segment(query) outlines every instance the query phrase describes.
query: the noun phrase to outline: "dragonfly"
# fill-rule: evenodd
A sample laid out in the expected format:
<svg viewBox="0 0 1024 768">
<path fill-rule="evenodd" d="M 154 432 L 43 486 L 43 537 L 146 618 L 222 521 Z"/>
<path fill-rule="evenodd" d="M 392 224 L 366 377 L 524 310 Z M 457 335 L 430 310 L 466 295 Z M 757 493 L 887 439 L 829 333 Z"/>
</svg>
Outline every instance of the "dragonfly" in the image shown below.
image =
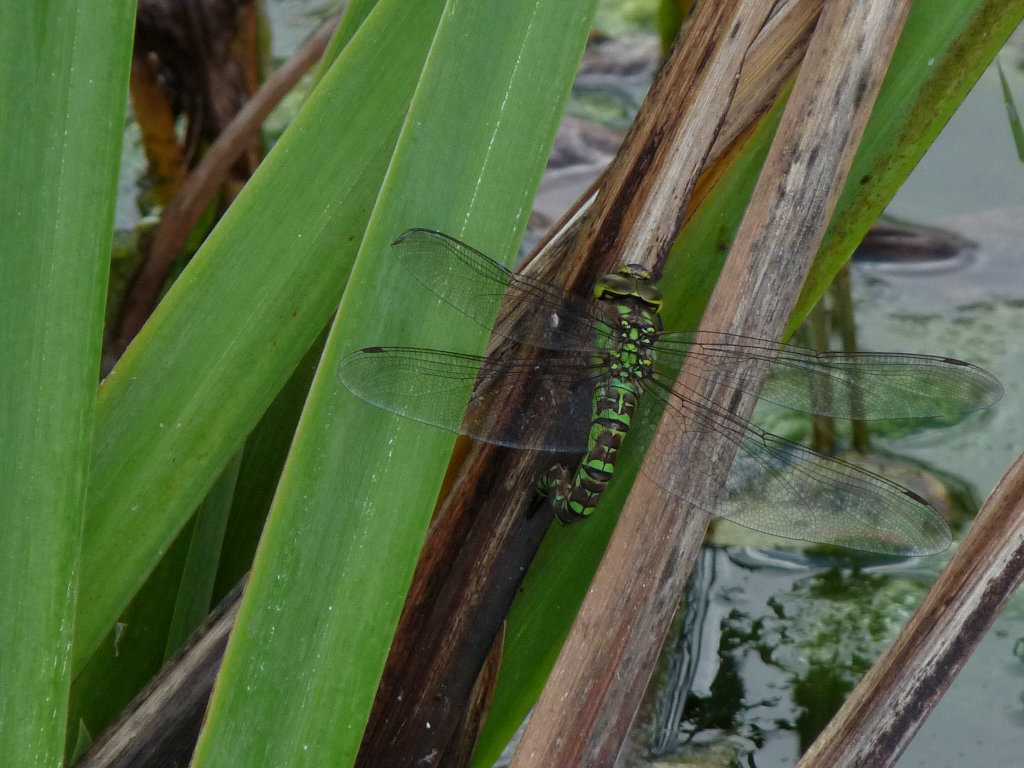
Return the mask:
<svg viewBox="0 0 1024 768">
<path fill-rule="evenodd" d="M 506 342 L 488 356 L 397 346 L 369 346 L 343 358 L 337 372 L 350 393 L 388 412 L 479 440 L 514 448 L 584 454 L 575 469 L 559 462 L 540 478 L 536 486 L 564 524 L 589 517 L 614 474 L 620 444 L 635 429 L 634 418 L 642 398 L 657 397 L 670 430 L 718 434 L 735 444 L 736 453 L 722 491 L 711 503 L 688 497 L 680 485 L 676 456 L 649 457 L 645 469 L 655 482 L 685 502 L 752 529 L 779 536 L 893 555 L 927 555 L 946 549 L 952 538 L 947 524 L 923 497 L 881 476 L 772 434 L 680 386 L 675 377 L 687 356 L 702 356 L 715 383 L 743 392 L 743 373 L 752 362 L 771 365 L 760 399 L 797 411 L 854 420 L 956 417 L 991 405 L 1003 395 L 999 380 L 978 366 L 950 358 L 906 353 L 821 353 L 794 345 L 710 331 L 663 331 L 661 312 L 663 298 L 653 275 L 641 265 L 628 265 L 598 280 L 591 298 L 567 292 L 547 282 L 516 273 L 461 241 L 431 229 L 410 229 L 393 242 L 393 252 L 414 278 L 450 305 Z"/>
</svg>

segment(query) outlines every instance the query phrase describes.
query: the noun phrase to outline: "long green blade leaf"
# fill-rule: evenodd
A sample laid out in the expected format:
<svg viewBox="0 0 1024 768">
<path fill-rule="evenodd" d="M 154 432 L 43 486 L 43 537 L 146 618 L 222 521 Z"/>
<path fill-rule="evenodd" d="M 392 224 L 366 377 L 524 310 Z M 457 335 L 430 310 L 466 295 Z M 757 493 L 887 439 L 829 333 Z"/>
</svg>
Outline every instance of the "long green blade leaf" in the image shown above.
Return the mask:
<svg viewBox="0 0 1024 768">
<path fill-rule="evenodd" d="M 72 635 L 81 527 L 114 211 L 117 173 L 126 102 L 134 3 L 114 2 L 91 6 L 63 3 L 4 3 L 0 9 L 0 134 L 5 138 L 0 149 L 0 220 L 4 221 L 0 260 L 0 563 L 0 761 L 3 766 L 51 766 L 62 764 L 70 673 L 67 654 Z"/>
</svg>

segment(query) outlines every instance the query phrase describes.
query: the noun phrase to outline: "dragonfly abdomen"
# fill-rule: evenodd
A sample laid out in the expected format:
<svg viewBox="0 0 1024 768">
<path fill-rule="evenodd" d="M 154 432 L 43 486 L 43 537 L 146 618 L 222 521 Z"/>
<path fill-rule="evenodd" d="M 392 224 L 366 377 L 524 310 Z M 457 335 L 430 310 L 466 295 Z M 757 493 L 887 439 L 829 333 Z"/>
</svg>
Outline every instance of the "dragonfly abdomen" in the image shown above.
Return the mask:
<svg viewBox="0 0 1024 768">
<path fill-rule="evenodd" d="M 623 439 L 629 430 L 641 393 L 636 383 L 628 380 L 613 379 L 599 385 L 595 392 L 595 414 L 592 422 L 587 451 L 574 473 L 562 464 L 554 466 L 538 484 L 541 491 L 549 496 L 556 514 L 563 523 L 570 523 L 588 516 L 594 511 L 614 473 L 616 458 Z"/>
</svg>

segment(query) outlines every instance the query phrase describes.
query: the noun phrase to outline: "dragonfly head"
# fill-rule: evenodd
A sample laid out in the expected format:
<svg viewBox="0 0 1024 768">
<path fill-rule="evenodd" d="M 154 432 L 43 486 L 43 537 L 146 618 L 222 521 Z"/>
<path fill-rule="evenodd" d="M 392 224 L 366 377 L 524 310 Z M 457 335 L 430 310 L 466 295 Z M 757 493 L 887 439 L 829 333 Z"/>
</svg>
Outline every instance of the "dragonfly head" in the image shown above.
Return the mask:
<svg viewBox="0 0 1024 768">
<path fill-rule="evenodd" d="M 635 264 L 630 264 L 619 268 L 616 273 L 607 275 L 600 279 L 595 286 L 594 294 L 596 299 L 612 301 L 628 298 L 634 298 L 650 306 L 655 311 L 660 311 L 663 301 L 661 292 L 655 285 L 655 279 L 651 271 L 643 265 Z"/>
</svg>

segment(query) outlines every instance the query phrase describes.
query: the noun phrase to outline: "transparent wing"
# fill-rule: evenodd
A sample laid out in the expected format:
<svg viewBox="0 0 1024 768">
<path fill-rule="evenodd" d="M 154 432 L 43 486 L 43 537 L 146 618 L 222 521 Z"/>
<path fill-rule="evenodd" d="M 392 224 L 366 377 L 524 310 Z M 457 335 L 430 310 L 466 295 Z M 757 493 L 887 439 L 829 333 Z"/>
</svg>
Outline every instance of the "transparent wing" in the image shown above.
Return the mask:
<svg viewBox="0 0 1024 768">
<path fill-rule="evenodd" d="M 485 328 L 511 340 L 539 348 L 569 350 L 593 350 L 598 337 L 608 333 L 600 309 L 590 302 L 541 281 L 515 274 L 506 267 L 467 245 L 442 233 L 424 229 L 409 229 L 392 244 L 397 256 L 413 276 L 431 291 Z M 528 308 L 522 323 L 509 312 L 502 318 L 495 319 L 503 303 L 509 308 Z"/>
<path fill-rule="evenodd" d="M 665 420 L 680 436 L 684 431 L 724 435 L 738 449 L 723 490 L 712 508 L 686 496 L 681 480 L 687 471 L 674 455 L 652 456 L 647 470 L 651 479 L 676 496 L 745 527 L 783 537 L 897 555 L 921 555 L 942 551 L 952 541 L 947 524 L 920 496 L 880 476 L 773 435 L 707 403 L 697 404 L 685 393 L 672 392 L 671 383 L 658 377 L 652 380 L 648 390 L 666 402 Z M 701 448 L 713 460 L 718 460 L 709 448 Z"/>
<path fill-rule="evenodd" d="M 539 357 L 481 357 L 433 350 L 396 347 L 370 347 L 349 355 L 340 362 L 338 373 L 342 382 L 355 396 L 392 413 L 491 443 L 519 448 L 559 451 L 584 451 L 587 446 L 595 383 L 602 373 L 590 354 L 537 350 Z M 514 395 L 519 404 L 514 412 L 508 409 Z"/>
<path fill-rule="evenodd" d="M 720 333 L 662 333 L 656 346 L 659 369 L 672 378 L 688 354 L 698 355 L 710 362 L 711 378 L 740 390 L 739 377 L 744 363 L 751 360 L 768 360 L 773 365 L 760 396 L 764 400 L 798 411 L 839 418 L 865 420 L 892 418 L 952 417 L 989 406 L 1000 398 L 1003 390 L 997 379 L 981 368 L 952 358 L 900 353 L 819 353 L 803 347 Z"/>
</svg>

